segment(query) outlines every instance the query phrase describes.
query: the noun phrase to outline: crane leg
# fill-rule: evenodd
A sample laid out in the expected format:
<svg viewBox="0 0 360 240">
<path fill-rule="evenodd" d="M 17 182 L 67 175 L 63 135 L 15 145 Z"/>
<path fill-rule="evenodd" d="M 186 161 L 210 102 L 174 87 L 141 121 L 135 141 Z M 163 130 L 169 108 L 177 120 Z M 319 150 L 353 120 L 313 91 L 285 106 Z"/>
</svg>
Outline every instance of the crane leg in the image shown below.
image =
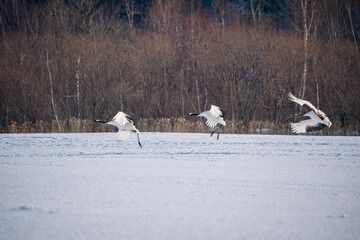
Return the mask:
<svg viewBox="0 0 360 240">
<path fill-rule="evenodd" d="M 139 134 L 138 132 L 137 135 L 138 143 L 140 147 L 141 148 L 142 148 L 142 144 L 140 143 Z"/>
<path fill-rule="evenodd" d="M 224 125 L 220 125 L 220 127 L 219 127 L 213 131 L 211 133 L 210 137 L 212 137 L 212 136 L 216 131 L 220 130 L 223 126 Z M 217 140 L 219 139 L 219 133 L 218 131 Z"/>
</svg>

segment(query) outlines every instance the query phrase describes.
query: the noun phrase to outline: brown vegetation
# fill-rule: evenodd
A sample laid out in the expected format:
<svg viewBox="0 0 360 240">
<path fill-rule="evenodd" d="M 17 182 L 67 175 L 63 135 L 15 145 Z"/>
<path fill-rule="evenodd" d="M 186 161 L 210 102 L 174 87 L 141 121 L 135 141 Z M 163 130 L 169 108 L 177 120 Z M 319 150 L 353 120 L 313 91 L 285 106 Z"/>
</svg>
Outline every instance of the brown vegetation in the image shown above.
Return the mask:
<svg viewBox="0 0 360 240">
<path fill-rule="evenodd" d="M 210 6 L 203 6 L 203 1 L 162 1 L 152 1 L 143 10 L 133 1 L 106 1 L 92 0 L 70 1 L 43 1 L 25 4 L 19 0 L 5 0 L 0 5 L 1 16 L 0 57 L 1 64 L 0 73 L 0 132 L 71 132 L 108 131 L 108 127 L 95 125 L 91 119 L 109 119 L 120 109 L 137 119 L 140 131 L 207 131 L 203 123 L 185 119 L 188 112 L 201 112 L 214 103 L 225 110 L 225 120 L 230 121 L 224 132 L 243 133 L 260 132 L 260 129 L 269 129 L 270 133 L 289 133 L 288 124 L 300 110 L 287 100 L 287 93 L 291 92 L 312 102 L 326 112 L 333 123 L 330 134 L 349 131 L 359 134 L 360 118 L 360 58 L 358 46 L 360 27 L 359 5 L 357 1 L 281 1 L 287 18 L 265 14 L 266 1 L 251 1 L 250 15 L 235 11 L 236 7 L 227 1 L 216 1 Z M 119 18 L 119 14 L 126 15 L 126 21 Z"/>
</svg>

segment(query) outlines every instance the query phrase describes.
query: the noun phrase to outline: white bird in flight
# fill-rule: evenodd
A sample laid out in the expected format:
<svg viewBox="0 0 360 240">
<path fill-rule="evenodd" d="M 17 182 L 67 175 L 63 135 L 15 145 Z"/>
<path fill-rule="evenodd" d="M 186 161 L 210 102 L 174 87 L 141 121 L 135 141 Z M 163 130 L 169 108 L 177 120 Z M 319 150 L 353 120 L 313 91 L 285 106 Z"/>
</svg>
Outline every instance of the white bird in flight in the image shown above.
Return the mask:
<svg viewBox="0 0 360 240">
<path fill-rule="evenodd" d="M 131 132 L 133 132 L 137 133 L 138 145 L 139 143 L 140 148 L 142 148 L 142 144 L 140 143 L 139 136 L 140 132 L 139 131 L 135 126 L 135 122 L 131 117 L 124 113 L 120 111 L 119 111 L 111 121 L 94 120 L 96 121 L 94 122 L 103 123 L 116 126 L 119 130 L 118 135 L 119 133 L 119 138 L 122 140 L 126 140 L 129 136 Z"/>
<path fill-rule="evenodd" d="M 226 126 L 226 123 L 223 118 L 223 114 L 219 107 L 214 105 L 211 105 L 211 107 L 209 111 L 205 111 L 201 113 L 189 113 L 188 116 L 195 116 L 204 117 L 207 119 L 206 123 L 208 127 L 213 128 L 218 124 L 220 125 L 218 128 L 211 132 L 210 138 L 214 133 L 214 132 L 220 129 L 225 126 Z M 219 134 L 218 132 L 217 139 L 219 139 Z"/>
<path fill-rule="evenodd" d="M 308 101 L 297 98 L 291 93 L 290 92 L 288 96 L 290 101 L 297 103 L 302 106 L 304 105 L 308 106 L 311 110 L 311 111 L 303 115 L 304 116 L 308 118 L 308 119 L 301 121 L 297 123 L 290 123 L 291 128 L 293 132 L 298 133 L 305 133 L 311 131 L 315 131 L 320 130 L 326 127 L 330 127 L 332 124 L 329 119 L 324 112 L 316 108 Z"/>
</svg>

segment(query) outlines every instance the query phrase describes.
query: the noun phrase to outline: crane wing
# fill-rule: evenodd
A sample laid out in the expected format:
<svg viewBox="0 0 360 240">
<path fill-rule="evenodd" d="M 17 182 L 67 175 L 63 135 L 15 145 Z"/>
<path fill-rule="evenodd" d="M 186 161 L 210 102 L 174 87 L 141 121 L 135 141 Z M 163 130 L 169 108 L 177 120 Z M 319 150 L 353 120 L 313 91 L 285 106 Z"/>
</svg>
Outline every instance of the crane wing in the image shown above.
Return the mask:
<svg viewBox="0 0 360 240">
<path fill-rule="evenodd" d="M 221 117 L 223 116 L 222 112 L 218 106 L 212 105 L 211 106 L 211 107 L 209 111 L 209 112 L 212 116 L 217 117 L 221 116 Z"/>
<path fill-rule="evenodd" d="M 111 122 L 114 124 L 112 125 L 118 126 L 116 127 L 120 128 L 126 124 L 127 122 L 128 124 L 128 118 L 127 120 L 128 115 L 120 111 L 115 115 L 115 116 Z"/>
<path fill-rule="evenodd" d="M 322 123 L 319 123 L 314 126 L 308 126 L 306 130 L 309 131 L 317 131 L 322 129 L 328 126 Z"/>
<path fill-rule="evenodd" d="M 316 108 L 308 101 L 297 98 L 291 93 L 289 93 L 288 98 L 289 96 L 289 100 L 297 103 L 302 106 L 305 105 L 306 105 L 311 108 L 314 112 L 316 112 L 319 110 Z"/>
<path fill-rule="evenodd" d="M 293 132 L 298 133 L 305 133 L 308 131 L 313 131 L 322 129 L 325 125 L 323 124 L 321 119 L 319 117 L 314 111 L 311 111 L 303 115 L 310 118 L 296 123 L 290 123 L 290 126 Z"/>
<path fill-rule="evenodd" d="M 206 124 L 209 128 L 213 128 L 216 127 L 217 124 L 218 123 L 210 120 L 208 120 L 207 119 Z"/>
<path fill-rule="evenodd" d="M 304 116 L 310 117 L 311 122 L 313 122 L 315 124 L 322 121 L 322 119 L 313 111 L 309 111 L 309 112 L 303 115 Z M 304 120 L 307 121 L 309 120 Z"/>
<path fill-rule="evenodd" d="M 130 135 L 130 131 L 123 131 L 119 130 L 118 134 L 120 139 L 122 140 L 126 140 L 129 136 Z"/>
<path fill-rule="evenodd" d="M 291 93 L 289 93 L 288 98 L 289 96 L 289 100 L 297 103 L 302 106 L 305 105 L 306 105 L 312 110 L 322 119 L 324 119 L 326 116 L 326 114 L 320 110 L 318 109 L 309 102 L 309 101 L 297 98 Z"/>
<path fill-rule="evenodd" d="M 295 133 L 306 133 L 306 124 L 304 124 L 303 120 L 302 122 L 296 123 L 290 123 L 291 130 Z"/>
</svg>

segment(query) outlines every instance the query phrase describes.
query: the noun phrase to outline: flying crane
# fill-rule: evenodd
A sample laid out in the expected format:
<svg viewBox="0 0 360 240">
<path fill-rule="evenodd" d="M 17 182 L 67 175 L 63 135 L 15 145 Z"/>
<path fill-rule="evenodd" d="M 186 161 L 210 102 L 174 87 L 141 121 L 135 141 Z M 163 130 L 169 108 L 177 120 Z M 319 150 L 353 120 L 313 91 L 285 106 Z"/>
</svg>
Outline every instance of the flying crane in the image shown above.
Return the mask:
<svg viewBox="0 0 360 240">
<path fill-rule="evenodd" d="M 111 125 L 116 126 L 119 130 L 118 135 L 119 133 L 119 138 L 122 140 L 126 140 L 129 136 L 131 132 L 135 132 L 137 135 L 138 143 L 140 147 L 141 148 L 142 148 L 142 144 L 140 142 L 139 136 L 140 132 L 139 131 L 135 126 L 135 121 L 128 115 L 120 111 L 119 111 L 111 121 L 94 120 L 95 122 L 108 124 Z"/>
<path fill-rule="evenodd" d="M 293 102 L 297 103 L 302 106 L 305 105 L 307 106 L 312 110 L 302 116 L 308 117 L 307 118 L 307 119 L 299 122 L 297 123 L 290 123 L 290 126 L 293 132 L 298 133 L 305 133 L 311 131 L 317 131 L 322 129 L 326 127 L 330 127 L 332 124 L 326 114 L 322 111 L 316 108 L 308 101 L 297 98 L 291 93 L 289 93 L 288 96 L 289 100 Z"/>
<path fill-rule="evenodd" d="M 211 107 L 209 111 L 205 111 L 201 113 L 189 113 L 188 116 L 195 116 L 204 117 L 207 119 L 206 123 L 208 127 L 212 128 L 216 127 L 217 124 L 219 124 L 219 127 L 212 131 L 210 137 L 217 131 L 221 129 L 225 126 L 226 126 L 226 123 L 223 118 L 223 114 L 219 107 L 214 105 L 211 105 Z M 219 134 L 218 132 L 217 139 L 219 139 Z"/>
</svg>

